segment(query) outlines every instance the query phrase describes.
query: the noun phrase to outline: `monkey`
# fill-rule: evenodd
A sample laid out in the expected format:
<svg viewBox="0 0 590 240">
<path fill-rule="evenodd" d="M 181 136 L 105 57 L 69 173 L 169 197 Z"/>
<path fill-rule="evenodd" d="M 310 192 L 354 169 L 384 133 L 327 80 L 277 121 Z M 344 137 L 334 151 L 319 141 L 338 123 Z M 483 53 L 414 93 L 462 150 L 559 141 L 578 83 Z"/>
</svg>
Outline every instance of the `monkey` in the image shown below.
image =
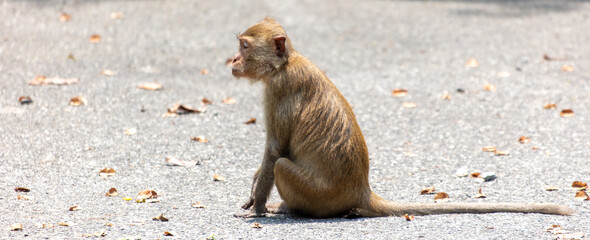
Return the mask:
<svg viewBox="0 0 590 240">
<path fill-rule="evenodd" d="M 337 88 L 319 68 L 295 50 L 281 25 L 273 18 L 267 17 L 238 35 L 239 49 L 231 61 L 232 75 L 237 78 L 246 78 L 253 82 L 262 82 L 266 137 L 265 150 L 261 165 L 254 175 L 250 198 L 242 207 L 250 212 L 236 216 L 247 217 L 262 217 L 269 213 L 283 214 L 292 213 L 317 218 L 345 216 L 369 217 L 463 213 L 484 213 L 507 212 L 536 213 L 562 215 L 570 215 L 575 212 L 567 206 L 548 203 L 399 203 L 386 200 L 380 197 L 371 190 L 368 179 L 369 173 L 369 157 L 366 142 L 350 105 Z M 273 186 L 275 185 L 283 202 L 266 205 Z"/>
</svg>

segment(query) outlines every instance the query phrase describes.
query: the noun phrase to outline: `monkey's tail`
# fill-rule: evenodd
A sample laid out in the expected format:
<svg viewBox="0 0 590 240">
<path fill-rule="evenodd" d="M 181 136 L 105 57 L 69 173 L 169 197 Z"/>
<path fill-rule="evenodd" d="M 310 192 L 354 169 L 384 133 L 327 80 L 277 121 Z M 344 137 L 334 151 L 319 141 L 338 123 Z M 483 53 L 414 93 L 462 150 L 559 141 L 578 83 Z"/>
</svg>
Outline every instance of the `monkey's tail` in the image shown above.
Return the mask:
<svg viewBox="0 0 590 240">
<path fill-rule="evenodd" d="M 446 214 L 469 213 L 485 213 L 508 212 L 531 213 L 537 213 L 559 215 L 573 215 L 575 212 L 567 206 L 549 203 L 397 203 L 385 200 L 373 193 L 367 210 L 360 209 L 358 213 L 362 216 L 370 217 L 383 216 L 402 216 L 406 214 L 411 215 L 423 215 Z"/>
</svg>

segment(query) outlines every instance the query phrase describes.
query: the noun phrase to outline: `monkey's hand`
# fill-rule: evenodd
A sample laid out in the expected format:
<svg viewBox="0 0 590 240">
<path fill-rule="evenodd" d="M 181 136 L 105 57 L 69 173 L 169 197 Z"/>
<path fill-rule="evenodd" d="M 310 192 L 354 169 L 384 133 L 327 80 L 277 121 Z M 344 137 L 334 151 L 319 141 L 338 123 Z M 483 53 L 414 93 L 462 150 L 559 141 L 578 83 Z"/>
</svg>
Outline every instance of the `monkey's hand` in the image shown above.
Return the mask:
<svg viewBox="0 0 590 240">
<path fill-rule="evenodd" d="M 254 204 L 254 198 L 252 195 L 247 202 L 241 207 L 244 209 L 250 209 Z"/>
</svg>

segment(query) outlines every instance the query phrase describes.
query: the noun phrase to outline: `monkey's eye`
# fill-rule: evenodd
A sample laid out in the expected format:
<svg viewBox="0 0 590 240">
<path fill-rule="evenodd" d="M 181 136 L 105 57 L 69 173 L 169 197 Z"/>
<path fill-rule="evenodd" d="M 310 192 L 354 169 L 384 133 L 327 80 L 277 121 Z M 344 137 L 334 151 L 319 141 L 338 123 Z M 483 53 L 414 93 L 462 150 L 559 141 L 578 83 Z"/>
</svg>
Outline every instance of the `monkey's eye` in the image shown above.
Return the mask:
<svg viewBox="0 0 590 240">
<path fill-rule="evenodd" d="M 246 41 L 244 41 L 243 44 L 242 43 L 244 49 L 250 48 L 249 47 L 249 43 Z"/>
</svg>

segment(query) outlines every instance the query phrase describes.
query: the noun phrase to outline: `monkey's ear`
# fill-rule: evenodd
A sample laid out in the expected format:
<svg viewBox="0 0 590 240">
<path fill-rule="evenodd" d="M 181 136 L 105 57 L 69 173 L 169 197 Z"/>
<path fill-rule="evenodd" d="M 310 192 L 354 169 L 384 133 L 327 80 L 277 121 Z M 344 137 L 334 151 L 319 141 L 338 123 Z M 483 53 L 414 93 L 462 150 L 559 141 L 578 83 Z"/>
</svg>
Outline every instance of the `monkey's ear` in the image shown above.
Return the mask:
<svg viewBox="0 0 590 240">
<path fill-rule="evenodd" d="M 278 37 L 274 37 L 273 39 L 275 43 L 276 49 L 276 53 L 279 57 L 283 57 L 285 53 L 286 49 L 285 45 L 286 39 L 286 37 L 284 36 L 276 36 Z"/>
</svg>

